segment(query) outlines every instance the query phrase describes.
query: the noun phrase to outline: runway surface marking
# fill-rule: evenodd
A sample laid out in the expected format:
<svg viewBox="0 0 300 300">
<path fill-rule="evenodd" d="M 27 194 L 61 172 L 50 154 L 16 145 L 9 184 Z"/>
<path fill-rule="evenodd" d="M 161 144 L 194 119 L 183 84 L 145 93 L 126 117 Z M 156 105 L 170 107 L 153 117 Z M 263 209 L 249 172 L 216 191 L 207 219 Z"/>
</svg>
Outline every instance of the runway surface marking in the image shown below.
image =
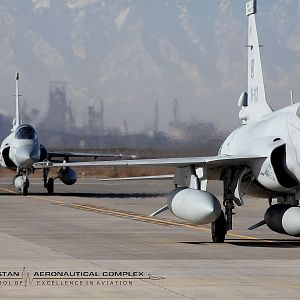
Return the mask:
<svg viewBox="0 0 300 300">
<path fill-rule="evenodd" d="M 103 207 L 99 207 L 88 204 L 73 203 L 69 203 L 59 200 L 32 195 L 27 195 L 26 198 L 30 198 L 35 200 L 39 200 L 48 202 L 62 206 L 67 207 L 88 211 L 109 215 L 126 218 L 138 221 L 146 222 L 161 225 L 179 226 L 183 227 L 196 229 L 202 231 L 211 232 L 211 228 L 184 222 L 156 218 L 132 212 L 124 211 L 108 208 Z M 290 246 L 290 245 L 275 241 L 246 235 L 242 235 L 231 232 L 227 232 L 227 236 L 245 239 L 258 240 L 264 242 Z M 20 194 L 16 192 L 9 189 L 4 188 L 0 188 L 0 190 L 13 194 L 20 195 Z"/>
</svg>

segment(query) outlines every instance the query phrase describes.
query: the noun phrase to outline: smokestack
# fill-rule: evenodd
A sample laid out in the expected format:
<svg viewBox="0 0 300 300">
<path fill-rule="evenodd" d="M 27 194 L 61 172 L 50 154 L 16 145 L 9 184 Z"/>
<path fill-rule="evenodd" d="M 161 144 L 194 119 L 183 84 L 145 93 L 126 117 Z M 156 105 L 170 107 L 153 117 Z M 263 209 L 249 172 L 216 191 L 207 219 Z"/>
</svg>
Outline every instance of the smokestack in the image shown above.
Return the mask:
<svg viewBox="0 0 300 300">
<path fill-rule="evenodd" d="M 155 114 L 154 119 L 154 132 L 157 133 L 159 129 L 159 104 L 157 101 L 155 104 L 154 111 Z"/>
<path fill-rule="evenodd" d="M 178 122 L 179 108 L 178 102 L 177 98 L 174 99 L 173 108 L 173 122 L 176 124 Z"/>
<path fill-rule="evenodd" d="M 103 135 L 104 133 L 104 102 L 101 98 L 100 102 L 100 106 L 99 119 L 99 125 L 101 129 Z"/>
<path fill-rule="evenodd" d="M 126 119 L 123 120 L 124 135 L 128 135 L 128 127 Z"/>
</svg>

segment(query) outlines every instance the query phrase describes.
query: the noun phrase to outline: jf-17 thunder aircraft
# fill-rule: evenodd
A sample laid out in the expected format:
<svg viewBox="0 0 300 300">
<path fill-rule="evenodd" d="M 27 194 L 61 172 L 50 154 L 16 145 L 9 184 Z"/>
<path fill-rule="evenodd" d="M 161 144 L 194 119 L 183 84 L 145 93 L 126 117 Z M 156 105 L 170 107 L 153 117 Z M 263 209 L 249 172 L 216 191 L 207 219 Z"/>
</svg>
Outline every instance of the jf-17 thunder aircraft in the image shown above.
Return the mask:
<svg viewBox="0 0 300 300">
<path fill-rule="evenodd" d="M 248 91 L 241 94 L 237 105 L 241 108 L 239 115 L 242 125 L 230 134 L 219 149 L 218 155 L 209 157 L 194 157 L 124 160 L 108 162 L 102 161 L 79 163 L 38 163 L 34 166 L 40 168 L 56 166 L 62 167 L 91 165 L 100 167 L 115 166 L 176 166 L 176 171 L 173 177 L 175 188 L 168 196 L 167 205 L 152 214 L 153 216 L 168 209 L 177 217 L 195 224 L 211 224 L 213 242 L 224 242 L 227 232 L 232 229 L 233 212 L 235 205 L 243 206 L 245 194 L 269 200 L 269 207 L 265 212 L 263 220 L 248 229 L 254 229 L 265 224 L 272 230 L 276 232 L 293 236 L 300 236 L 300 208 L 299 204 L 300 188 L 300 103 L 292 104 L 282 109 L 274 111 L 267 102 L 265 93 L 255 15 L 257 11 L 257 4 L 255 0 L 246 2 L 246 14 L 248 18 Z M 215 196 L 207 191 L 207 184 L 208 180 L 221 180 L 223 184 L 223 209 Z M 277 199 L 274 205 L 272 199 Z"/>
<path fill-rule="evenodd" d="M 13 186 L 25 196 L 28 194 L 29 182 L 28 176 L 35 171 L 34 163 L 45 160 L 50 161 L 54 159 L 62 158 L 65 161 L 69 161 L 70 157 L 90 157 L 95 159 L 99 157 L 114 158 L 120 158 L 125 157 L 121 154 L 80 153 L 66 152 L 49 152 L 43 145 L 39 143 L 36 131 L 31 125 L 22 123 L 20 116 L 19 105 L 19 73 L 16 73 L 16 113 L 11 132 L 3 141 L 0 148 L 0 163 L 2 167 L 12 169 L 18 171 L 13 181 Z M 47 190 L 49 195 L 54 193 L 54 180 L 57 178 L 67 185 L 71 185 L 75 183 L 77 179 L 76 172 L 69 167 L 61 167 L 56 178 L 48 178 L 49 168 L 43 168 L 43 176 L 44 186 Z"/>
</svg>

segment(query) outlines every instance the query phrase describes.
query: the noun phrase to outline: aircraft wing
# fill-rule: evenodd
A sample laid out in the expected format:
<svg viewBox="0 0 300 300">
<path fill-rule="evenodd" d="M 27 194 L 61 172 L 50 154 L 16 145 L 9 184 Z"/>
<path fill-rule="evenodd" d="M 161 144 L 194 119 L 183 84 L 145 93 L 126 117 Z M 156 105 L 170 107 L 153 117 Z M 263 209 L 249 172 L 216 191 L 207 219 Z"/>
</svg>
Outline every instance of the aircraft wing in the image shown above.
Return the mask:
<svg viewBox="0 0 300 300">
<path fill-rule="evenodd" d="M 35 163 L 33 167 L 36 169 L 44 168 L 59 167 L 139 167 L 137 166 L 144 167 L 150 166 L 165 167 L 182 167 L 193 166 L 197 168 L 204 167 L 213 171 L 215 169 L 220 170 L 217 172 L 219 174 L 221 170 L 227 167 L 251 166 L 251 163 L 259 159 L 263 159 L 266 157 L 256 156 L 243 156 L 221 155 L 205 157 L 192 157 L 170 158 L 146 159 L 125 160 L 109 161 L 99 161 L 77 162 L 68 162 L 56 163 L 48 161 Z"/>
<path fill-rule="evenodd" d="M 50 160 L 53 158 L 65 158 L 76 157 L 95 158 L 93 159 L 102 158 L 121 158 L 119 159 L 126 158 L 136 158 L 136 156 L 132 155 L 124 155 L 120 153 L 120 154 L 99 153 L 90 153 L 72 152 L 48 152 L 48 159 Z"/>
</svg>

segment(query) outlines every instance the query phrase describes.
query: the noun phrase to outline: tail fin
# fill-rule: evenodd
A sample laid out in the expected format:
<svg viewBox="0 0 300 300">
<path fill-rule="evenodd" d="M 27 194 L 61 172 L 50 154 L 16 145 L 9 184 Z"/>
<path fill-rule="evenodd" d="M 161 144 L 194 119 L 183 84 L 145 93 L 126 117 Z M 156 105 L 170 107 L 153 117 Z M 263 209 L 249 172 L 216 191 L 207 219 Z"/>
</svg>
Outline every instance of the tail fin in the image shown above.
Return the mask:
<svg viewBox="0 0 300 300">
<path fill-rule="evenodd" d="M 18 83 L 19 79 L 19 73 L 16 73 L 15 79 L 16 81 L 16 92 L 15 97 L 16 95 L 16 109 L 15 122 L 15 126 L 19 126 L 21 122 L 20 118 L 19 103 L 19 87 Z"/>
<path fill-rule="evenodd" d="M 267 103 L 266 99 L 263 76 L 261 62 L 260 51 L 260 47 L 259 43 L 258 38 L 255 15 L 257 10 L 257 0 L 252 0 L 247 2 L 246 7 L 246 14 L 248 17 L 248 81 L 248 95 L 246 103 L 244 101 L 243 108 L 243 113 L 239 116 L 246 122 L 244 123 L 255 121 L 259 119 L 262 116 L 273 111 L 271 107 Z"/>
</svg>

